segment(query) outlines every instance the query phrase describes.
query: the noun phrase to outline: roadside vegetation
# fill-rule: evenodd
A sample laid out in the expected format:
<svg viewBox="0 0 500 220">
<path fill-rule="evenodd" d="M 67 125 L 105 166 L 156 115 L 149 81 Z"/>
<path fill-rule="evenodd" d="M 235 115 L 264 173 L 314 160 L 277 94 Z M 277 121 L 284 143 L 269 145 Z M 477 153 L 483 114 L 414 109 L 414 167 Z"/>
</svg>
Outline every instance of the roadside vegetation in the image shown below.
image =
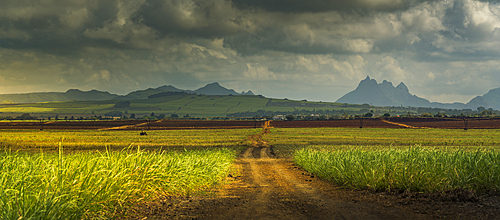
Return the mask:
<svg viewBox="0 0 500 220">
<path fill-rule="evenodd" d="M 416 145 L 426 149 L 445 150 L 458 149 L 468 151 L 474 151 L 479 148 L 484 149 L 500 149 L 500 130 L 496 129 L 470 129 L 466 131 L 459 129 L 402 129 L 380 128 L 365 128 L 361 129 L 357 128 L 272 128 L 271 133 L 262 137 L 275 147 L 275 152 L 280 157 L 291 158 L 295 151 L 305 148 L 310 149 L 314 149 L 323 151 L 350 150 L 354 149 L 367 150 L 407 149 Z"/>
<path fill-rule="evenodd" d="M 108 218 L 116 216 L 129 206 L 145 200 L 153 199 L 163 195 L 188 195 L 201 192 L 219 183 L 228 173 L 232 162 L 235 157 L 235 151 L 226 149 L 178 152 L 148 152 L 129 149 L 120 151 L 90 152 L 85 153 L 63 154 L 62 147 L 60 153 L 15 153 L 7 151 L 0 153 L 0 219 L 71 219 L 94 218 Z"/>
<path fill-rule="evenodd" d="M 322 151 L 307 149 L 302 149 L 294 153 L 294 162 L 308 171 L 322 178 L 337 184 L 353 188 L 381 191 L 435 192 L 459 189 L 480 192 L 498 191 L 500 187 L 500 153 L 496 151 L 483 151 L 479 150 L 473 151 L 454 150 L 450 151 L 423 149 L 417 146 L 408 149 L 402 150 L 397 149 L 387 150 L 350 150 Z"/>
<path fill-rule="evenodd" d="M 249 145 L 248 135 L 260 133 L 262 129 L 239 129 L 217 130 L 178 130 L 148 131 L 148 135 L 140 136 L 138 131 L 52 130 L 0 130 L 0 143 L 3 147 L 0 153 L 0 219 L 87 219 L 116 217 L 131 205 L 163 196 L 184 196 L 203 193 L 220 183 L 227 175 L 233 161 L 239 152 Z"/>
<path fill-rule="evenodd" d="M 271 133 L 263 137 L 275 147 L 275 151 L 280 157 L 293 158 L 294 162 L 308 171 L 320 177 L 339 185 L 352 188 L 385 191 L 437 192 L 457 189 L 481 192 L 496 191 L 500 190 L 500 162 L 499 141 L 500 131 L 496 129 L 475 129 L 466 131 L 458 129 L 429 129 L 335 128 L 273 128 Z"/>
</svg>

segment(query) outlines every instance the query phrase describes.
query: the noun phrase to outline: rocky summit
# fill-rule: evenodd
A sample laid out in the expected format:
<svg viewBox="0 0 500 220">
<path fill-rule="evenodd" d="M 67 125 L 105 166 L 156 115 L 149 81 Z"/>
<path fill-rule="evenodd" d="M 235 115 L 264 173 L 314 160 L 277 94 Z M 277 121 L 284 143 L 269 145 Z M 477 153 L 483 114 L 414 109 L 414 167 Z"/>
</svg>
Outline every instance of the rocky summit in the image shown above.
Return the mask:
<svg viewBox="0 0 500 220">
<path fill-rule="evenodd" d="M 336 101 L 340 103 L 363 104 L 369 104 L 377 106 L 400 106 L 425 107 L 451 109 L 475 109 L 480 106 L 488 108 L 500 109 L 500 88 L 490 90 L 488 93 L 482 96 L 478 96 L 473 99 L 467 104 L 455 102 L 456 103 L 445 103 L 431 102 L 410 93 L 409 88 L 402 82 L 398 85 L 395 88 L 392 83 L 385 80 L 381 83 L 377 83 L 377 81 L 368 76 L 360 82 L 356 89 L 346 94 Z"/>
</svg>

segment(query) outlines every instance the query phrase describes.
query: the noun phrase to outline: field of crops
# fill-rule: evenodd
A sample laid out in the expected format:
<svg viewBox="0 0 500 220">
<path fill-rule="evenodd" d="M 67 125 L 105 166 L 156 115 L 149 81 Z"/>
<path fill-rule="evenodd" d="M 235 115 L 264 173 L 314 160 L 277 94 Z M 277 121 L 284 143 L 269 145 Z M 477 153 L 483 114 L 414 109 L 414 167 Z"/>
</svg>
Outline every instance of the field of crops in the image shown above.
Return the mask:
<svg viewBox="0 0 500 220">
<path fill-rule="evenodd" d="M 189 130 L 149 131 L 143 137 L 136 131 L 46 130 L 42 131 L 30 130 L 0 130 L 0 142 L 4 148 L 0 156 L 0 219 L 74 219 L 117 216 L 130 205 L 144 200 L 148 200 L 167 195 L 184 195 L 202 192 L 220 183 L 228 173 L 233 160 L 249 144 L 247 136 L 259 133 L 261 129 L 239 129 L 225 130 Z"/>
<path fill-rule="evenodd" d="M 500 179 L 500 131 L 491 129 L 470 130 L 448 129 L 429 129 L 337 128 L 274 128 L 272 133 L 263 137 L 275 146 L 275 152 L 282 157 L 292 157 L 297 164 L 312 173 L 337 184 L 354 188 L 389 191 L 433 192 L 458 189 L 467 190 L 473 190 L 478 192 L 499 191 Z"/>
<path fill-rule="evenodd" d="M 192 151 L 182 153 L 148 152 L 129 149 L 133 152 L 126 151 L 91 153 L 79 153 L 67 154 L 47 153 L 33 154 L 4 152 L 0 154 L 0 219 L 61 219 L 106 218 L 116 217 L 126 208 L 141 201 L 154 199 L 164 195 L 184 195 L 197 192 L 217 184 L 226 176 L 236 152 L 226 149 L 214 150 Z"/>
<path fill-rule="evenodd" d="M 247 138 L 250 135 L 260 132 L 260 129 L 215 129 L 205 130 L 154 130 L 146 131 L 148 135 L 140 135 L 140 131 L 119 131 L 111 130 L 107 131 L 89 130 L 0 130 L 0 146 L 6 149 L 14 151 L 46 152 L 51 151 L 57 152 L 60 142 L 68 152 L 75 151 L 82 151 L 105 150 L 107 148 L 113 150 L 120 150 L 129 146 L 139 146 L 143 149 L 148 150 L 182 151 L 187 150 L 217 149 L 222 147 L 238 151 L 250 144 Z"/>
<path fill-rule="evenodd" d="M 295 151 L 303 148 L 323 150 L 333 150 L 342 149 L 349 150 L 353 149 L 370 150 L 401 149 L 407 149 L 413 146 L 417 145 L 427 149 L 438 149 L 442 150 L 451 149 L 474 150 L 479 148 L 484 149 L 496 149 L 500 147 L 500 130 L 494 129 L 471 129 L 466 131 L 459 129 L 400 129 L 378 128 L 346 128 L 338 127 L 336 128 L 273 128 L 271 134 L 267 134 L 264 139 L 270 142 L 275 148 L 275 152 L 281 157 L 291 157 Z"/>
<path fill-rule="evenodd" d="M 233 123 L 232 129 L 192 129 L 201 124 L 193 121 L 195 127 L 180 126 L 178 130 L 147 130 L 147 135 L 140 135 L 138 130 L 103 130 L 39 129 L 0 129 L 0 145 L 4 149 L 0 156 L 0 219 L 34 218 L 39 219 L 73 219 L 118 216 L 131 204 L 155 198 L 159 195 L 182 195 L 199 193 L 221 183 L 236 156 L 251 144 L 248 137 L 262 132 L 262 128 L 241 128 L 236 124 L 251 122 L 221 122 L 213 125 L 223 126 Z M 272 146 L 278 158 L 293 158 L 295 163 L 322 178 L 343 186 L 362 189 L 392 191 L 432 192 L 457 189 L 472 190 L 479 192 L 498 191 L 500 183 L 500 129 L 403 129 L 399 126 L 373 120 L 374 125 L 390 126 L 381 128 L 331 126 L 331 123 L 354 123 L 356 120 L 329 122 L 330 127 L 324 127 L 325 122 L 309 122 L 307 128 L 296 128 L 299 122 L 287 123 L 273 123 L 282 127 L 271 127 L 271 132 L 261 137 Z M 127 126 L 127 120 L 101 126 L 107 128 Z M 168 121 L 159 121 L 158 126 L 171 126 Z"/>
</svg>

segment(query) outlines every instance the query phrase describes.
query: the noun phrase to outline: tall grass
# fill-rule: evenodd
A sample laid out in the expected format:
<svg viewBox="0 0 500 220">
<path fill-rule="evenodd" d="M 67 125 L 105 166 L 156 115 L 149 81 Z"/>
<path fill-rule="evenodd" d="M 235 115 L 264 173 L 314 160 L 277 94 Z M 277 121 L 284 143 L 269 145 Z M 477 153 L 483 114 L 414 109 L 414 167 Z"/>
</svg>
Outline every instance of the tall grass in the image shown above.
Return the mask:
<svg viewBox="0 0 500 220">
<path fill-rule="evenodd" d="M 450 151 L 423 149 L 419 147 L 413 147 L 405 150 L 376 150 L 372 151 L 354 150 L 344 150 L 327 152 L 305 149 L 298 150 L 294 155 L 294 161 L 300 166 L 320 177 L 338 184 L 354 188 L 393 191 L 435 192 L 456 189 L 472 190 L 482 192 L 500 189 L 500 153 L 496 151 L 466 151 L 454 150 Z"/>
<path fill-rule="evenodd" d="M 235 156 L 234 151 L 223 149 L 222 150 L 190 151 L 179 153 L 152 153 L 139 150 L 132 152 L 128 151 L 96 153 L 80 153 L 65 155 L 61 153 L 46 154 L 12 153 L 6 151 L 0 154 L 0 219 L 60 219 L 107 218 L 111 217 L 131 204 L 160 195 L 169 194 L 184 195 L 202 190 L 212 186 L 226 176 L 231 163 Z"/>
</svg>

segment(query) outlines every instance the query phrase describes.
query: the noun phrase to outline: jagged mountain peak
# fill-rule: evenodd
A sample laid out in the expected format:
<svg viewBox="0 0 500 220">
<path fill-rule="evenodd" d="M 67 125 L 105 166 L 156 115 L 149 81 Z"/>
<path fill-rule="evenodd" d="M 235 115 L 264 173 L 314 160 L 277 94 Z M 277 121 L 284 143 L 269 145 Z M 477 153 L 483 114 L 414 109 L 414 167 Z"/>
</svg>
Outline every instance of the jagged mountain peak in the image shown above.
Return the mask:
<svg viewBox="0 0 500 220">
<path fill-rule="evenodd" d="M 409 90 L 407 86 L 402 82 L 395 88 L 398 89 L 404 92 L 409 93 Z"/>
<path fill-rule="evenodd" d="M 361 104 L 370 103 L 374 105 L 383 106 L 397 106 L 401 105 L 408 106 L 429 106 L 430 102 L 429 101 L 410 94 L 408 88 L 404 83 L 400 83 L 397 87 L 394 87 L 391 82 L 384 79 L 382 83 L 378 84 L 375 79 L 371 79 L 369 76 L 360 82 L 357 88 L 353 91 L 348 93 L 339 99 L 337 102 L 346 103 Z"/>
<path fill-rule="evenodd" d="M 385 85 L 390 85 L 392 88 L 393 86 L 392 82 L 388 82 L 387 80 L 382 80 L 384 81 L 380 84 Z"/>
</svg>

